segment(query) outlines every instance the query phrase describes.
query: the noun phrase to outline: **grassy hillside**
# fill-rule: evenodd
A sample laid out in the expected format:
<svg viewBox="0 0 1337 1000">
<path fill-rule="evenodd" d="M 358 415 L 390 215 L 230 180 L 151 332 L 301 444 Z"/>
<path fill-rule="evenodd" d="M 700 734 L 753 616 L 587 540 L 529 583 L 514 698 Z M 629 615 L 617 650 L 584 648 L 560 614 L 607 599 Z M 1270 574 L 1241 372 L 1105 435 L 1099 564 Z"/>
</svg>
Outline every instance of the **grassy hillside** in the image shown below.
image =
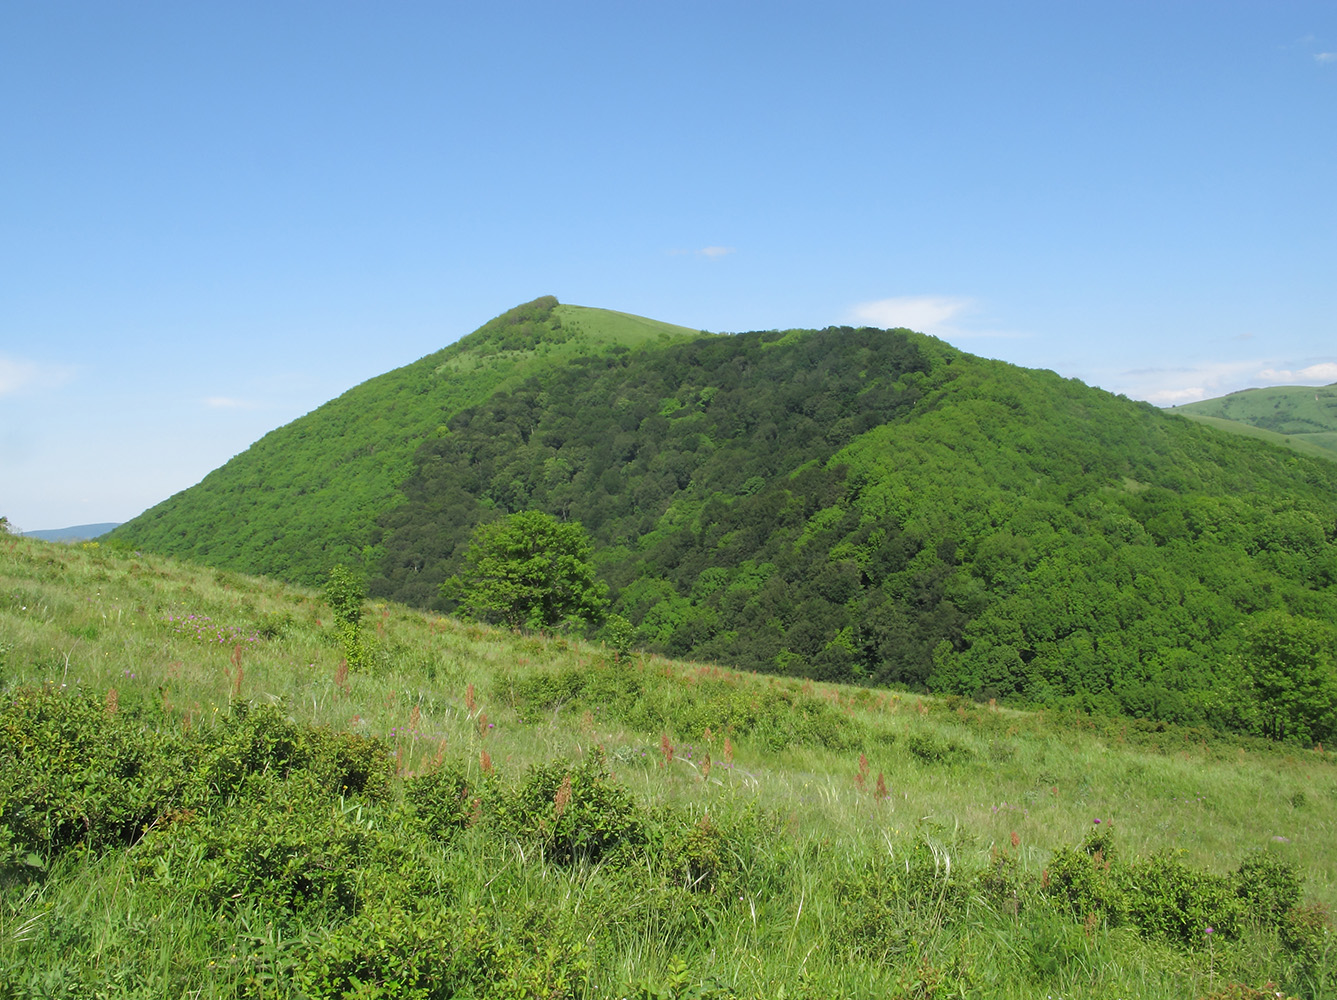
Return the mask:
<svg viewBox="0 0 1337 1000">
<path fill-rule="evenodd" d="M 369 670 L 348 673 L 322 597 L 307 589 L 95 546 L 69 547 L 9 537 L 0 550 L 0 996 L 674 997 L 1253 997 L 1226 984 L 1278 982 L 1287 995 L 1320 998 L 1336 987 L 1330 908 L 1337 903 L 1337 774 L 1330 755 L 1161 725 L 1109 723 L 756 675 L 640 655 L 619 662 L 599 645 L 504 633 L 380 602 L 365 608 Z"/>
<path fill-rule="evenodd" d="M 1256 436 L 1303 453 L 1337 460 L 1337 383 L 1324 387 L 1290 386 L 1248 389 L 1217 398 L 1179 406 L 1173 412 L 1201 421 L 1219 429 Z"/>
<path fill-rule="evenodd" d="M 511 310 L 451 346 L 360 385 L 293 422 L 270 433 L 195 486 L 177 494 L 114 531 L 111 541 L 186 557 L 208 564 L 312 584 L 336 564 L 376 563 L 377 519 L 400 502 L 399 487 L 412 470 L 412 456 L 423 440 L 432 438 L 453 415 L 521 382 L 533 372 L 580 357 L 702 334 L 640 317 L 562 304 L 547 296 Z"/>
</svg>

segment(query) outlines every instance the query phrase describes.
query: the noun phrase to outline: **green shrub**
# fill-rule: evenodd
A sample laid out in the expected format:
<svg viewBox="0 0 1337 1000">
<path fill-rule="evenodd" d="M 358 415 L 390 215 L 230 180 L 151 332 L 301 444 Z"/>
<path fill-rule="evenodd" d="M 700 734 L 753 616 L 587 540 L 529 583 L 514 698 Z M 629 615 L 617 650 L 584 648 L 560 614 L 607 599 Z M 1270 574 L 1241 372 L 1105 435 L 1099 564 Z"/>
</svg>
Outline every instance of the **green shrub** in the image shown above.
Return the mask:
<svg viewBox="0 0 1337 1000">
<path fill-rule="evenodd" d="M 256 618 L 253 627 L 254 633 L 258 636 L 265 639 L 282 639 L 291 634 L 296 628 L 296 621 L 292 611 L 285 611 L 279 612 L 271 612 L 263 614 Z"/>
<path fill-rule="evenodd" d="M 1330 913 L 1320 904 L 1295 906 L 1285 914 L 1280 927 L 1280 937 L 1291 958 L 1293 976 L 1303 995 L 1315 997 L 1332 995 L 1332 990 L 1337 987 L 1337 957 L 1333 954 L 1337 941 Z"/>
<path fill-rule="evenodd" d="M 942 738 L 926 732 L 918 732 L 908 735 L 905 745 L 908 751 L 915 757 L 925 764 L 943 764 L 948 765 L 968 760 L 973 756 L 972 752 L 966 747 L 952 740 Z"/>
<path fill-rule="evenodd" d="M 188 801 L 193 780 L 183 763 L 182 736 L 174 729 L 156 730 L 116 708 L 114 697 L 102 700 L 46 688 L 12 691 L 0 711 L 0 865 L 36 868 L 44 857 L 78 844 L 94 849 L 134 843 L 151 822 Z"/>
<path fill-rule="evenodd" d="M 1145 935 L 1162 937 L 1188 947 L 1206 946 L 1209 935 L 1227 938 L 1237 937 L 1240 930 L 1241 906 L 1231 879 L 1187 866 L 1178 854 L 1160 853 L 1129 865 L 1126 877 L 1129 920 Z"/>
<path fill-rule="evenodd" d="M 472 816 L 472 794 L 468 779 L 459 766 L 445 765 L 407 779 L 405 783 L 405 798 L 431 837 L 447 842 L 461 829 L 470 824 Z"/>
<path fill-rule="evenodd" d="M 1111 829 L 1106 825 L 1088 835 L 1079 849 L 1064 848 L 1056 852 L 1044 875 L 1043 894 L 1064 904 L 1070 915 L 1080 920 L 1099 920 L 1112 927 L 1128 922 L 1143 936 L 1160 938 L 1194 949 L 1214 940 L 1238 937 L 1246 914 L 1256 913 L 1262 921 L 1275 920 L 1275 908 L 1298 896 L 1298 882 L 1290 868 L 1263 855 L 1247 859 L 1233 877 L 1222 876 L 1188 866 L 1179 854 L 1162 853 L 1125 863 L 1119 858 Z"/>
<path fill-rule="evenodd" d="M 139 846 L 134 860 L 141 876 L 194 896 L 210 909 L 250 906 L 279 917 L 316 912 L 322 915 L 353 914 L 366 899 L 364 888 L 379 895 L 409 879 L 415 869 L 401 838 L 380 826 L 384 816 L 367 804 L 343 801 L 323 789 L 310 772 L 302 772 L 286 780 L 273 773 L 253 775 L 230 803 L 201 816 L 187 814 L 152 831 Z"/>
<path fill-rule="evenodd" d="M 834 879 L 833 896 L 840 900 L 834 939 L 847 954 L 880 963 L 910 953 L 914 942 L 961 914 L 970 899 L 971 881 L 947 851 L 921 839 L 902 857 L 881 856 L 853 873 Z"/>
<path fill-rule="evenodd" d="M 1256 851 L 1244 859 L 1234 873 L 1235 893 L 1243 902 L 1246 912 L 1267 927 L 1280 927 L 1291 910 L 1299 904 L 1301 896 L 1301 879 L 1293 865 L 1267 852 Z"/>
<path fill-rule="evenodd" d="M 383 798 L 389 790 L 395 771 L 386 744 L 377 738 L 298 724 L 275 706 L 238 703 L 217 729 L 206 736 L 194 766 L 215 795 L 224 798 L 237 793 L 251 775 L 268 774 L 286 777 L 299 770 L 309 771 L 321 788 L 333 795 L 360 794 L 372 799 Z"/>
<path fill-rule="evenodd" d="M 565 864 L 595 862 L 639 846 L 644 842 L 644 819 L 642 811 L 625 789 L 613 782 L 602 750 L 595 749 L 581 762 L 558 760 L 545 765 L 531 766 L 524 782 L 498 805 L 498 817 L 502 831 L 540 846 L 549 860 Z"/>
<path fill-rule="evenodd" d="M 1060 848 L 1053 857 L 1042 879 L 1042 893 L 1065 905 L 1071 916 L 1083 920 L 1092 916 L 1110 926 L 1117 926 L 1127 918 L 1129 906 L 1126 890 L 1115 866 L 1117 857 L 1110 832 L 1106 829 L 1088 835 L 1079 849 Z"/>
</svg>

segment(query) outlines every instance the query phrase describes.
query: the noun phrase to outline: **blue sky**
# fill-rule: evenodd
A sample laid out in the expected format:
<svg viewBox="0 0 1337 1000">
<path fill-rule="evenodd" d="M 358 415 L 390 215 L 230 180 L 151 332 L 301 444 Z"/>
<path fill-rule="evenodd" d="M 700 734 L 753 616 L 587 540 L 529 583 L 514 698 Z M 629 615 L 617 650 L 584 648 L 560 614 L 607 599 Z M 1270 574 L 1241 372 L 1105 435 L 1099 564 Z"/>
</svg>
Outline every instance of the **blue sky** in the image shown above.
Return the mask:
<svg viewBox="0 0 1337 1000">
<path fill-rule="evenodd" d="M 361 381 L 447 345 L 511 306 L 543 294 L 719 332 L 868 322 L 934 332 L 965 350 L 1059 373 L 1162 405 L 1264 384 L 1337 382 L 1337 2 L 899 3 L 366 3 L 338 2 L 118 3 L 12 0 L 0 6 L 0 513 L 25 530 L 126 519 L 196 481 L 258 438 Z"/>
</svg>

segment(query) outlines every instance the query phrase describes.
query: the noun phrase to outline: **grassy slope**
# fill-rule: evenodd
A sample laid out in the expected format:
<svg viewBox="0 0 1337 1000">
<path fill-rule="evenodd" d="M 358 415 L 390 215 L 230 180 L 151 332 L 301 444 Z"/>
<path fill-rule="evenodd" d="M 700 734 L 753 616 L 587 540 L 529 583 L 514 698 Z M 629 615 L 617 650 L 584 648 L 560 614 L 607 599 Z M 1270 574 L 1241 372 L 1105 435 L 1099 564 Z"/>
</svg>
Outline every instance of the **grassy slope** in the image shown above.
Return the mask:
<svg viewBox="0 0 1337 1000">
<path fill-rule="evenodd" d="M 1194 422 L 1226 432 L 1264 441 L 1278 447 L 1288 448 L 1304 455 L 1332 460 L 1337 459 L 1337 433 L 1314 433 L 1292 436 L 1283 434 L 1240 421 L 1194 413 L 1183 413 L 1184 417 Z"/>
<path fill-rule="evenodd" d="M 1226 431 L 1258 437 L 1303 453 L 1337 460 L 1337 383 L 1324 387 L 1289 386 L 1249 389 L 1217 398 L 1179 406 L 1172 411 Z"/>
<path fill-rule="evenodd" d="M 633 348 L 653 342 L 666 342 L 673 339 L 698 337 L 704 332 L 622 312 L 567 304 L 560 304 L 554 311 L 561 318 L 564 325 L 574 324 L 594 340 L 625 345 Z"/>
<path fill-rule="evenodd" d="M 410 471 L 414 449 L 456 413 L 520 382 L 536 369 L 576 356 L 601 352 L 618 345 L 634 347 L 652 339 L 700 336 L 699 332 L 626 314 L 560 305 L 555 310 L 564 323 L 564 339 L 541 343 L 535 350 L 496 350 L 495 340 L 511 313 L 504 314 L 451 346 L 361 384 L 306 415 L 270 433 L 196 485 L 159 504 L 117 530 L 113 537 L 129 544 L 209 563 L 311 583 L 336 563 L 375 565 L 372 547 L 379 515 L 395 503 L 396 491 Z"/>
<path fill-rule="evenodd" d="M 1311 901 L 1337 906 L 1337 774 L 1330 756 L 1122 723 L 1107 725 L 750 675 L 656 658 L 636 658 L 640 692 L 635 711 L 562 699 L 535 712 L 535 678 L 596 677 L 611 668 L 606 650 L 561 639 L 525 638 L 381 604 L 367 611 L 381 670 L 341 683 L 328 611 L 309 590 L 153 557 L 0 538 L 0 688 L 45 685 L 104 697 L 114 687 L 119 711 L 157 726 L 217 727 L 236 701 L 279 704 L 295 720 L 380 737 L 404 774 L 443 758 L 479 778 L 479 751 L 486 749 L 507 781 L 557 754 L 575 758 L 602 744 L 637 802 L 729 830 L 739 869 L 738 898 L 691 898 L 653 885 L 631 892 L 615 866 L 570 871 L 478 832 L 432 862 L 444 894 L 475 899 L 479 922 L 504 929 L 528 905 L 582 928 L 597 990 L 551 995 L 616 996 L 675 983 L 663 996 L 801 996 L 1198 997 L 1229 976 L 1259 985 L 1286 962 L 1273 938 L 1256 934 L 1208 953 L 1140 938 L 1126 928 L 1080 927 L 1038 901 L 1038 886 L 1057 849 L 1077 843 L 1099 818 L 1128 855 L 1173 850 L 1195 866 L 1226 873 L 1250 850 L 1268 850 L 1298 866 Z M 258 973 L 301 958 L 311 938 L 280 940 L 243 898 L 210 917 L 185 897 L 165 906 L 148 882 L 127 884 L 138 847 L 56 863 L 42 882 L 0 884 L 0 986 L 64 976 L 73 982 L 110 983 L 123 974 L 147 990 L 207 987 L 210 996 L 254 995 Z M 954 867 L 932 886 L 965 885 L 963 902 L 924 915 L 922 899 L 892 906 L 921 935 L 875 960 L 862 957 L 840 886 L 863 885 L 869 865 L 915 857 L 916 844 Z M 800 718 L 771 713 L 769 728 L 739 723 L 732 738 L 733 764 L 723 767 L 723 712 L 790 704 L 810 718 L 838 723 L 823 739 L 809 738 Z M 1002 853 L 1016 872 L 1025 906 L 1019 916 L 987 900 L 974 879 Z M 206 615 L 203 639 L 168 619 Z M 658 765 L 662 737 L 677 746 L 672 764 Z M 870 761 L 866 787 L 855 785 L 861 751 Z M 731 984 L 734 993 L 705 991 L 708 978 Z M 718 762 L 704 781 L 699 764 L 706 751 Z M 880 801 L 871 789 L 881 775 L 890 794 Z M 915 979 L 940 977 L 937 992 Z M 390 822 L 384 806 L 368 814 Z"/>
</svg>

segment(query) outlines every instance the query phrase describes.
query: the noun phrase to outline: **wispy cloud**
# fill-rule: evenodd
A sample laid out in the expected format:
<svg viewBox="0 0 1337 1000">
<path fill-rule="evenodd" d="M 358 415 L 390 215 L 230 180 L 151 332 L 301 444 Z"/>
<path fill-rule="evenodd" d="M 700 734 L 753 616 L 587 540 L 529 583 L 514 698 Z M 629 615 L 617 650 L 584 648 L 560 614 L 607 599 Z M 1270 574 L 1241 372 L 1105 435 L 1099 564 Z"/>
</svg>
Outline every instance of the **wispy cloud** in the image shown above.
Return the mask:
<svg viewBox="0 0 1337 1000">
<path fill-rule="evenodd" d="M 695 249 L 674 249 L 667 252 L 672 256 L 693 256 L 704 257 L 708 259 L 716 259 L 733 254 L 738 251 L 735 247 L 719 245 L 711 245 Z"/>
<path fill-rule="evenodd" d="M 0 356 L 0 397 L 18 394 L 28 390 L 54 388 L 70 380 L 74 375 L 73 369 L 64 367 Z"/>
<path fill-rule="evenodd" d="M 1322 52 L 1314 55 L 1315 61 L 1321 64 L 1333 63 L 1337 62 L 1337 52 Z"/>
<path fill-rule="evenodd" d="M 253 410 L 261 408 L 261 404 L 257 402 L 231 397 L 216 396 L 206 398 L 204 402 L 205 406 L 212 409 L 228 409 Z"/>
<path fill-rule="evenodd" d="M 930 296 L 903 296 L 858 303 L 849 310 L 847 316 L 850 322 L 886 328 L 902 327 L 951 341 L 961 339 L 987 337 L 1018 337 L 1026 335 L 1015 332 L 981 328 L 965 320 L 975 309 L 974 300 L 962 297 Z"/>
</svg>

